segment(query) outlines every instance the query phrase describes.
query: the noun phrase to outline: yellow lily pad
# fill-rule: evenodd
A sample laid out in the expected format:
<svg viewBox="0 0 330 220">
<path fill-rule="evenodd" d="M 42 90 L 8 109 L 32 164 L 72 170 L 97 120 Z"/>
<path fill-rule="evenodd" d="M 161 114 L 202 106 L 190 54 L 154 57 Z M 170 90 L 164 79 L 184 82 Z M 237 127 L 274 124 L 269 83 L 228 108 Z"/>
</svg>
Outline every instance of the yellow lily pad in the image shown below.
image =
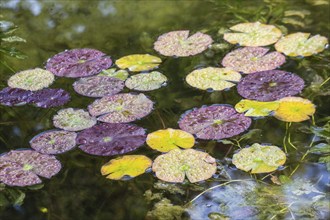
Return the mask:
<svg viewBox="0 0 330 220">
<path fill-rule="evenodd" d="M 122 69 L 126 69 L 126 68 L 133 72 L 136 72 L 145 71 L 157 68 L 161 62 L 162 62 L 160 58 L 147 54 L 135 54 L 131 55 L 125 56 L 116 61 L 116 65 L 120 68 Z"/>
<path fill-rule="evenodd" d="M 110 161 L 102 166 L 101 170 L 101 174 L 103 175 L 107 175 L 106 178 L 115 180 L 119 180 L 123 178 L 125 176 L 135 177 L 142 174 L 150 167 L 151 167 L 152 161 L 147 157 L 143 155 L 128 155 L 126 156 L 125 156 L 110 160 Z"/>
<path fill-rule="evenodd" d="M 272 25 L 261 24 L 260 22 L 257 22 L 253 23 L 243 23 L 235 25 L 230 28 L 233 31 L 239 32 L 237 33 L 225 33 L 224 35 L 224 39 L 230 43 L 233 44 L 239 44 L 242 46 L 254 46 L 252 47 L 260 46 L 264 46 L 272 44 L 278 41 L 279 38 L 281 37 L 282 33 L 279 29 Z"/>
<path fill-rule="evenodd" d="M 288 122 L 299 122 L 307 120 L 315 113 L 315 107 L 313 103 L 307 99 L 305 99 L 298 97 L 286 97 L 279 100 L 279 108 L 276 110 L 274 115 L 277 119 Z"/>
<path fill-rule="evenodd" d="M 271 172 L 275 170 L 280 166 L 284 164 L 286 160 L 286 155 L 281 149 L 276 146 L 266 146 L 255 143 L 251 147 L 245 148 L 241 150 L 237 153 L 233 155 L 232 163 L 239 169 L 243 170 L 247 172 L 251 171 L 251 173 L 264 173 Z"/>
<path fill-rule="evenodd" d="M 233 82 L 237 82 L 241 79 L 241 75 L 237 72 L 228 68 L 224 68 L 206 67 L 208 68 L 199 69 L 195 70 L 189 74 L 188 74 L 186 78 L 186 82 L 193 87 L 204 90 L 210 89 L 214 90 L 219 91 L 233 87 L 236 84 Z"/>
<path fill-rule="evenodd" d="M 149 134 L 148 134 L 146 142 L 151 148 L 157 150 L 161 152 L 167 152 L 174 149 L 183 148 L 190 148 L 194 146 L 195 140 L 193 135 L 187 132 L 177 129 L 173 129 L 170 128 L 162 130 L 158 130 Z"/>
<path fill-rule="evenodd" d="M 235 105 L 235 110 L 240 113 L 241 113 L 245 112 L 245 116 L 258 117 L 264 116 L 268 116 L 269 115 L 279 107 L 279 103 L 275 101 L 273 102 L 265 102 L 243 99 Z"/>
<path fill-rule="evenodd" d="M 316 35 L 312 37 L 310 37 L 310 33 L 306 33 L 298 32 L 299 33 L 290 34 L 280 39 L 275 45 L 275 49 L 278 51 L 283 53 L 288 56 L 310 56 L 314 54 L 316 54 L 323 51 L 328 43 L 328 42 L 327 38 L 319 35 Z"/>
</svg>

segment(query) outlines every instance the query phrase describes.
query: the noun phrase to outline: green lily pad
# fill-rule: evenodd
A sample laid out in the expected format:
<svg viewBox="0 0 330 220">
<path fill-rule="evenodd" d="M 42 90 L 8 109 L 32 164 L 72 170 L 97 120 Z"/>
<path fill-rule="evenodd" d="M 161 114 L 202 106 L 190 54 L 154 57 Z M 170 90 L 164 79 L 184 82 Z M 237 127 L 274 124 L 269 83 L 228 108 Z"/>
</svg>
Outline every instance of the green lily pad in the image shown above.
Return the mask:
<svg viewBox="0 0 330 220">
<path fill-rule="evenodd" d="M 299 33 L 290 34 L 280 39 L 275 45 L 275 49 L 278 51 L 283 53 L 288 56 L 310 56 L 314 54 L 316 54 L 323 51 L 328 43 L 328 42 L 327 38 L 319 35 L 316 35 L 312 37 L 310 37 L 310 33 L 306 33 L 298 32 Z"/>
<path fill-rule="evenodd" d="M 250 116 L 254 117 L 267 116 L 269 115 L 279 107 L 279 103 L 275 101 L 273 102 L 264 102 L 252 100 L 244 99 L 235 105 L 235 110 L 240 113 L 245 112 L 244 116 Z"/>
<path fill-rule="evenodd" d="M 55 79 L 54 75 L 49 71 L 43 69 L 37 68 L 33 69 L 32 69 L 19 72 L 9 78 L 8 83 L 9 87 L 14 88 L 18 88 L 26 90 L 34 91 L 42 89 L 47 87 L 51 85 Z"/>
<path fill-rule="evenodd" d="M 152 71 L 154 72 L 137 74 L 130 77 L 125 81 L 125 86 L 129 88 L 129 89 L 133 89 L 139 91 L 149 91 L 153 90 L 158 89 L 163 86 L 166 82 L 167 81 L 167 77 L 161 73 L 156 71 Z"/>
<path fill-rule="evenodd" d="M 253 23 L 241 23 L 231 27 L 230 29 L 239 33 L 225 33 L 224 35 L 224 39 L 230 43 L 233 44 L 239 44 L 242 46 L 254 46 L 252 47 L 270 45 L 278 41 L 281 36 L 282 36 L 282 32 L 279 29 L 272 25 L 261 24 L 260 22 L 257 22 Z"/>
<path fill-rule="evenodd" d="M 128 78 L 129 74 L 126 70 L 116 70 L 116 68 L 112 68 L 104 70 L 103 70 L 97 75 L 100 76 L 106 76 L 116 78 L 124 81 Z"/>
<path fill-rule="evenodd" d="M 151 70 L 157 68 L 161 62 L 162 62 L 160 58 L 147 54 L 135 54 L 131 55 L 125 56 L 116 61 L 116 64 L 119 68 L 123 69 L 127 69 L 126 68 L 133 72 L 137 72 Z"/>
<path fill-rule="evenodd" d="M 199 69 L 195 70 L 189 74 L 188 74 L 186 78 L 186 82 L 193 87 L 204 90 L 210 89 L 219 91 L 230 88 L 234 86 L 235 86 L 235 82 L 237 82 L 241 79 L 241 75 L 237 72 L 228 68 L 224 68 L 206 67 L 208 68 Z"/>
<path fill-rule="evenodd" d="M 239 169 L 243 170 L 247 172 L 251 171 L 251 173 L 265 173 L 274 171 L 280 166 L 284 164 L 286 160 L 286 155 L 281 149 L 276 146 L 267 146 L 256 143 L 251 146 L 252 147 L 245 148 L 241 150 L 237 153 L 233 155 L 232 163 Z"/>
<path fill-rule="evenodd" d="M 154 161 L 152 168 L 158 178 L 164 181 L 169 182 L 183 182 L 187 175 L 188 180 L 193 183 L 205 180 L 211 178 L 216 171 L 216 160 L 208 154 L 203 152 L 191 149 L 183 150 L 178 149 L 174 149 L 165 154 L 158 156 Z"/>
</svg>

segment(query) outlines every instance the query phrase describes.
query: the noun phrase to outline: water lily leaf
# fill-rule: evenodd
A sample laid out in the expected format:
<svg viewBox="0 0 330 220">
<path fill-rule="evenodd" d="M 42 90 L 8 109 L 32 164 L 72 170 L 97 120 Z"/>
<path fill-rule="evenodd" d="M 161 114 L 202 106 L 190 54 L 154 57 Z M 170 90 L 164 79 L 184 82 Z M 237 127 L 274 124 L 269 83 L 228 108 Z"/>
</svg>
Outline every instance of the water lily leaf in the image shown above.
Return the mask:
<svg viewBox="0 0 330 220">
<path fill-rule="evenodd" d="M 76 146 L 76 140 L 77 134 L 74 132 L 59 130 L 49 130 L 51 131 L 46 131 L 39 134 L 31 139 L 29 143 L 33 149 L 43 154 L 60 154 L 70 150 Z"/>
<path fill-rule="evenodd" d="M 237 153 L 233 155 L 233 159 L 232 161 L 235 166 L 239 169 L 243 170 L 247 172 L 251 171 L 251 173 L 264 173 L 271 172 L 275 170 L 280 166 L 284 164 L 286 160 L 286 155 L 281 149 L 276 146 L 267 146 L 256 143 L 251 146 L 252 147 L 245 148 L 241 150 Z"/>
<path fill-rule="evenodd" d="M 268 48 L 258 47 L 244 47 L 235 50 L 229 53 L 223 58 L 222 63 L 223 66 L 233 69 L 233 70 L 245 73 L 251 73 L 275 69 L 285 63 L 285 56 L 278 52 L 274 52 L 266 53 L 270 50 Z"/>
<path fill-rule="evenodd" d="M 61 163 L 53 156 L 49 155 L 45 155 L 32 150 L 13 150 L 9 152 L 0 156 L 0 181 L 7 185 L 12 186 L 26 186 L 38 184 L 42 182 L 38 176 L 44 177 L 49 179 L 60 171 L 61 167 Z"/>
<path fill-rule="evenodd" d="M 142 128 L 135 125 L 129 124 L 117 124 L 101 123 L 83 131 L 79 132 L 76 140 L 78 145 L 80 149 L 89 154 L 96 155 L 105 156 L 109 156 L 126 153 L 135 150 L 144 144 L 146 137 L 145 130 Z"/>
<path fill-rule="evenodd" d="M 33 104 L 37 107 L 46 108 L 62 106 L 70 101 L 70 94 L 66 91 L 62 89 L 53 89 L 47 88 L 42 90 L 34 91 L 27 99 L 29 104 Z"/>
<path fill-rule="evenodd" d="M 281 38 L 275 45 L 275 49 L 278 51 L 283 53 L 288 56 L 310 56 L 314 54 L 316 54 L 323 51 L 328 43 L 328 42 L 327 38 L 319 35 L 316 35 L 312 37 L 310 37 L 310 33 L 306 33 L 298 32 L 299 33 L 290 34 Z"/>
<path fill-rule="evenodd" d="M 225 33 L 224 36 L 224 40 L 225 40 L 232 44 L 239 44 L 242 46 L 250 46 L 255 47 L 260 46 L 264 46 L 272 44 L 278 41 L 278 40 L 282 35 L 281 31 L 277 28 L 275 26 L 271 25 L 262 24 L 258 22 L 254 22 L 256 23 L 242 23 L 231 27 L 229 28 L 233 31 L 237 32 L 239 33 Z"/>
<path fill-rule="evenodd" d="M 295 95 L 302 91 L 304 87 L 304 83 L 303 79 L 296 75 L 288 72 L 277 70 L 271 70 L 267 71 L 252 73 L 243 78 L 238 84 L 237 87 L 238 93 L 245 98 L 254 100 L 263 101 L 274 101 L 284 97 L 291 96 Z"/>
<path fill-rule="evenodd" d="M 26 104 L 28 102 L 28 98 L 30 97 L 33 92 L 31 91 L 15 88 L 6 87 L 0 91 L 0 101 L 1 105 L 12 106 L 17 106 Z"/>
<path fill-rule="evenodd" d="M 274 101 L 275 102 L 263 102 L 251 100 L 244 99 L 235 105 L 235 110 L 240 113 L 241 113 L 245 112 L 244 116 L 259 117 L 263 116 L 267 116 L 269 115 L 279 107 L 279 103 Z"/>
<path fill-rule="evenodd" d="M 88 110 L 92 116 L 99 116 L 98 119 L 99 121 L 111 123 L 122 123 L 131 122 L 135 120 L 139 119 L 147 115 L 152 111 L 153 107 L 153 102 L 143 94 L 122 93 L 124 94 L 118 94 L 111 96 L 106 96 L 93 102 L 92 104 L 88 106 Z"/>
<path fill-rule="evenodd" d="M 9 87 L 16 88 L 33 91 L 39 90 L 47 87 L 52 84 L 55 79 L 54 75 L 50 72 L 39 68 L 34 68 L 36 69 L 27 70 L 19 72 L 15 74 L 9 78 L 8 83 Z"/>
<path fill-rule="evenodd" d="M 93 76 L 91 77 L 81 78 L 75 82 L 74 81 L 73 87 L 76 92 L 84 96 L 93 97 L 102 97 L 108 95 L 113 95 L 118 93 L 123 90 L 124 86 L 124 82 L 122 80 L 110 77 L 104 76 Z"/>
<path fill-rule="evenodd" d="M 96 118 L 93 117 L 89 115 L 89 113 L 82 109 L 79 109 L 68 108 L 60 110 L 59 110 L 55 116 L 53 118 L 53 123 L 55 127 L 60 128 L 64 130 L 71 131 L 78 131 L 83 130 L 87 128 L 89 128 L 96 124 Z"/>
<path fill-rule="evenodd" d="M 189 30 L 181 30 L 179 31 L 174 31 L 166 33 L 158 37 L 157 41 L 154 44 L 154 49 L 163 55 L 168 56 L 174 56 L 183 57 L 192 56 L 200 53 L 207 49 L 209 45 L 213 42 L 212 38 L 209 35 L 197 32 L 189 37 Z"/>
<path fill-rule="evenodd" d="M 174 149 L 165 154 L 159 156 L 154 160 L 152 168 L 158 178 L 164 181 L 169 182 L 183 182 L 186 176 L 191 183 L 193 183 L 205 180 L 211 178 L 216 171 L 216 160 L 208 154 L 203 152 L 191 149 L 183 150 L 178 149 Z"/>
<path fill-rule="evenodd" d="M 163 86 L 164 86 L 167 80 L 167 77 L 161 73 L 156 71 L 153 71 L 149 73 L 143 73 L 134 75 L 128 78 L 125 82 L 125 86 L 129 88 L 130 89 L 132 89 L 140 91 L 149 91 L 153 90 L 158 89 Z"/>
<path fill-rule="evenodd" d="M 222 139 L 231 137 L 241 133 L 248 129 L 251 124 L 251 119 L 244 116 L 244 114 L 237 113 L 234 108 L 228 106 L 222 105 L 213 105 L 209 106 L 205 106 L 191 110 L 181 116 L 179 123 L 179 127 L 183 130 L 195 135 L 197 138 L 204 139 Z"/>
<path fill-rule="evenodd" d="M 157 150 L 161 152 L 167 152 L 174 149 L 183 148 L 192 148 L 195 142 L 194 136 L 189 133 L 186 132 L 178 129 L 174 129 L 168 128 L 169 129 L 159 130 L 148 134 L 146 142 L 151 148 Z"/>
<path fill-rule="evenodd" d="M 124 81 L 128 78 L 129 74 L 126 70 L 117 70 L 114 68 L 109 68 L 111 69 L 102 70 L 101 73 L 98 74 L 98 76 L 106 76 L 119 79 Z"/>
<path fill-rule="evenodd" d="M 72 78 L 83 77 L 94 75 L 105 69 L 109 68 L 112 64 L 112 60 L 107 55 L 100 51 L 93 49 L 84 48 L 80 49 L 67 50 L 56 55 L 52 57 L 48 60 L 46 65 L 46 69 L 50 71 L 54 74 L 61 77 L 68 77 Z"/>
<path fill-rule="evenodd" d="M 135 72 L 145 71 L 154 69 L 158 67 L 161 62 L 162 62 L 160 58 L 147 54 L 135 54 L 131 55 L 125 56 L 116 61 L 116 64 L 119 68 L 124 69 L 128 68 L 130 71 Z"/>
<path fill-rule="evenodd" d="M 186 80 L 188 84 L 199 89 L 206 90 L 210 89 L 214 90 L 219 91 L 230 88 L 234 86 L 235 86 L 234 82 L 238 82 L 241 78 L 241 75 L 239 73 L 228 68 L 219 68 L 210 67 L 206 68 L 200 69 L 195 70 L 189 74 L 187 75 Z"/>
<path fill-rule="evenodd" d="M 309 119 L 309 117 L 315 113 L 315 107 L 313 103 L 307 99 L 305 99 L 298 97 L 286 97 L 279 100 L 279 108 L 276 110 L 274 115 L 277 119 L 288 122 L 299 122 L 304 121 Z"/>
<path fill-rule="evenodd" d="M 124 176 L 135 177 L 142 174 L 150 167 L 151 167 L 152 161 L 147 157 L 143 155 L 129 155 L 125 156 L 110 160 L 110 161 L 102 166 L 101 171 L 102 175 L 107 175 L 107 177 L 105 178 L 116 180 L 122 179 Z"/>
</svg>

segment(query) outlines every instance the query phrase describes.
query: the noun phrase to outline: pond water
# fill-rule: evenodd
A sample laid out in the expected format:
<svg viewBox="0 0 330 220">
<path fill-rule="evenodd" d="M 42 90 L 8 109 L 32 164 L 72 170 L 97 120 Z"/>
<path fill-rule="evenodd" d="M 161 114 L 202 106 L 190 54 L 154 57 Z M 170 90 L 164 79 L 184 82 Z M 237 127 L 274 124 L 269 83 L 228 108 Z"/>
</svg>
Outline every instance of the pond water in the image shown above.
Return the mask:
<svg viewBox="0 0 330 220">
<path fill-rule="evenodd" d="M 288 149 L 286 164 L 270 175 L 264 174 L 251 175 L 236 168 L 230 161 L 237 148 L 228 142 L 197 140 L 194 148 L 207 152 L 217 160 L 219 170 L 211 179 L 198 183 L 167 184 L 158 180 L 151 171 L 130 180 L 120 181 L 106 179 L 100 172 L 101 166 L 117 156 L 107 157 L 87 155 L 78 148 L 57 156 L 63 166 L 61 172 L 38 187 L 0 187 L 0 219 L 20 219 L 29 220 L 50 219 L 54 220 L 83 219 L 215 219 L 325 219 L 329 218 L 329 175 L 326 164 L 320 160 L 330 154 L 309 154 L 301 159 L 310 147 L 322 143 L 329 143 L 329 126 L 322 127 L 329 121 L 330 97 L 329 82 L 322 84 L 330 75 L 329 57 L 330 51 L 328 47 L 322 53 L 308 57 L 289 57 L 279 69 L 295 73 L 305 80 L 305 88 L 299 96 L 310 99 L 316 106 L 314 117 L 315 124 L 310 120 L 289 125 L 272 117 L 254 119 L 249 129 L 254 131 L 239 142 L 242 147 L 256 143 L 269 143 L 283 148 L 284 142 Z M 230 27 L 238 23 L 258 21 L 275 25 L 284 33 L 305 32 L 330 37 L 330 13 L 329 0 L 279 0 L 235 1 L 229 0 L 185 1 L 100 1 L 74 0 L 70 1 L 54 0 L 2 0 L 1 5 L 1 20 L 11 21 L 20 28 L 14 34 L 26 39 L 26 43 L 20 43 L 14 46 L 28 56 L 21 60 L 1 54 L 0 78 L 1 89 L 5 87 L 10 76 L 19 71 L 39 67 L 43 68 L 47 59 L 67 49 L 82 48 L 95 48 L 109 55 L 114 61 L 128 54 L 150 54 L 163 58 L 158 70 L 169 78 L 167 85 L 157 90 L 144 93 L 155 102 L 155 108 L 150 115 L 134 123 L 146 129 L 148 133 L 165 128 L 178 128 L 178 120 L 185 111 L 205 105 L 218 104 L 236 105 L 242 98 L 235 87 L 225 91 L 210 92 L 195 89 L 185 82 L 185 76 L 193 70 L 204 67 L 220 67 L 222 58 L 229 52 L 238 47 L 223 40 L 223 33 Z M 54 128 L 52 118 L 58 110 L 68 107 L 85 108 L 95 99 L 76 94 L 71 85 L 76 79 L 58 78 L 51 88 L 62 88 L 70 92 L 72 100 L 64 106 L 46 109 L 36 108 L 28 105 L 15 107 L 0 106 L 0 152 L 4 153 L 14 149 L 29 148 L 29 142 L 37 133 Z M 198 55 L 180 58 L 160 56 L 152 47 L 159 35 L 174 30 L 200 31 L 213 37 L 214 43 L 210 48 Z M 154 159 L 160 154 L 145 145 L 129 154 L 142 154 Z M 196 197 L 210 186 L 214 188 Z M 290 180 L 279 183 L 278 177 Z M 230 139 L 241 139 L 242 134 Z M 190 207 L 184 213 L 182 207 Z M 151 210 L 162 210 L 166 213 L 156 212 Z M 297 149 L 291 147 L 291 142 Z M 130 91 L 127 87 L 124 92 Z"/>
</svg>

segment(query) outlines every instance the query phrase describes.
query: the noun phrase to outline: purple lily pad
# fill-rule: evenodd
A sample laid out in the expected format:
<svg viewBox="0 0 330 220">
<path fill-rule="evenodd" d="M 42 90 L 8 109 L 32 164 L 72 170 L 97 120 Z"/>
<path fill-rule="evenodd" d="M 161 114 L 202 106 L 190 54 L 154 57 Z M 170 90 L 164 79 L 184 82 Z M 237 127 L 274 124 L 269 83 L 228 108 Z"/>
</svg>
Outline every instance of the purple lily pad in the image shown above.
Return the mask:
<svg viewBox="0 0 330 220">
<path fill-rule="evenodd" d="M 135 120 L 139 119 L 149 114 L 153 109 L 153 102 L 143 94 L 124 93 L 122 94 L 118 94 L 111 96 L 106 96 L 93 102 L 92 104 L 88 106 L 88 110 L 92 116 L 100 116 L 96 119 L 103 122 L 112 123 L 124 123 L 131 122 Z"/>
<path fill-rule="evenodd" d="M 247 99 L 262 101 L 273 101 L 289 96 L 293 96 L 301 92 L 304 87 L 304 83 L 303 79 L 296 75 L 288 72 L 277 70 L 258 72 L 250 74 L 245 77 L 238 83 L 237 87 L 238 93 L 242 96 Z"/>
<path fill-rule="evenodd" d="M 204 106 L 200 108 L 196 108 L 192 110 L 190 110 L 182 116 L 179 122 L 179 127 L 183 130 L 195 135 L 197 138 L 204 139 L 219 139 L 228 138 L 239 134 L 243 132 L 248 129 L 251 124 L 251 119 L 247 117 L 240 113 L 236 112 L 234 108 L 228 106 L 222 105 L 213 105 L 209 106 Z"/>
<path fill-rule="evenodd" d="M 39 134 L 31 139 L 30 142 L 31 147 L 37 151 L 43 154 L 58 154 L 63 153 L 70 150 L 76 146 L 76 140 L 77 134 L 74 132 L 59 130 L 49 130 L 51 131 L 46 131 Z"/>
<path fill-rule="evenodd" d="M 42 182 L 38 176 L 44 177 L 49 179 L 56 174 L 61 170 L 61 164 L 54 156 L 50 155 L 45 155 L 35 151 L 31 150 L 13 150 L 9 152 L 0 156 L 0 181 L 7 185 L 14 186 L 26 186 L 31 185 L 38 184 Z"/>
<path fill-rule="evenodd" d="M 103 70 L 109 68 L 112 64 L 112 59 L 102 52 L 94 49 L 82 48 L 84 49 L 79 49 L 67 50 L 58 54 L 57 54 L 48 60 L 46 65 L 46 69 L 50 71 L 54 74 L 61 77 L 68 77 L 72 78 L 89 76 L 97 74 Z"/>
<path fill-rule="evenodd" d="M 90 97 L 102 97 L 108 95 L 113 95 L 119 93 L 124 87 L 124 81 L 114 78 L 106 76 L 91 76 L 93 77 L 82 78 L 77 81 L 73 84 L 74 90 L 79 94 Z"/>
<path fill-rule="evenodd" d="M 33 92 L 31 91 L 15 88 L 6 87 L 0 91 L 0 103 L 3 105 L 10 106 L 14 106 L 23 105 L 27 103 L 28 102 L 28 98 L 32 95 Z"/>
<path fill-rule="evenodd" d="M 284 63 L 285 63 L 285 56 L 278 52 L 274 52 L 266 53 L 270 50 L 268 48 L 258 47 L 244 47 L 235 50 L 229 53 L 223 58 L 222 63 L 223 66 L 228 67 L 236 71 L 247 73 L 252 73 L 262 71 L 271 70 L 275 69 Z"/>
<path fill-rule="evenodd" d="M 38 107 L 45 108 L 56 107 L 61 106 L 65 104 L 70 101 L 70 94 L 66 91 L 62 89 L 50 89 L 46 88 L 48 89 L 44 89 L 33 92 L 33 93 L 28 99 L 29 104 L 33 104 Z"/>
<path fill-rule="evenodd" d="M 76 139 L 80 149 L 89 154 L 103 156 L 110 156 L 119 154 L 123 154 L 134 150 L 138 148 L 143 145 L 146 139 L 146 135 L 144 129 L 135 125 L 129 124 L 115 124 L 103 123 L 94 126 L 79 133 L 77 139 Z"/>
</svg>

